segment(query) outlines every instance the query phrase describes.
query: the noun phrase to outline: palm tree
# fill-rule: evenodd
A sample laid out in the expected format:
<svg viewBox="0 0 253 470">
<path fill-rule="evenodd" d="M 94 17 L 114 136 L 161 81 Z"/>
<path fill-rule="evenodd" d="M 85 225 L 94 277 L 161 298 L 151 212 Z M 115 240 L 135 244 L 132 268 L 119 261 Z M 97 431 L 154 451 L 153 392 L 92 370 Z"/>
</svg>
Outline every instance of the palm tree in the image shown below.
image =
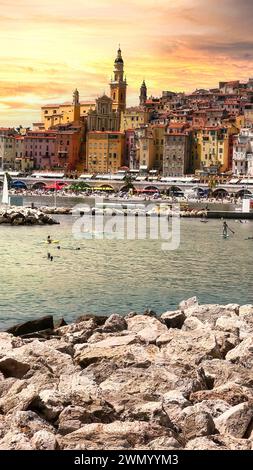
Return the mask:
<svg viewBox="0 0 253 470">
<path fill-rule="evenodd" d="M 129 191 L 130 188 L 131 190 L 134 186 L 132 182 L 133 180 L 131 175 L 130 174 L 126 174 L 124 178 L 125 186 L 125 188 Z"/>
</svg>

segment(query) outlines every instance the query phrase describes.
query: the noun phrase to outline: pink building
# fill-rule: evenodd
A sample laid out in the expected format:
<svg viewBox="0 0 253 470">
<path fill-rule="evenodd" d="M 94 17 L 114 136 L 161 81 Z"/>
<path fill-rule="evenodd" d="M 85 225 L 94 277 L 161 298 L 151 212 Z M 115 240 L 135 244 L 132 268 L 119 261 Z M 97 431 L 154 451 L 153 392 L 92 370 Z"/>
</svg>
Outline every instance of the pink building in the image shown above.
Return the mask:
<svg viewBox="0 0 253 470">
<path fill-rule="evenodd" d="M 29 131 L 24 137 L 24 151 L 25 157 L 28 157 L 34 161 L 34 168 L 39 169 L 48 169 L 58 167 L 58 157 L 56 154 L 56 132 L 52 130 L 46 131 Z"/>
</svg>

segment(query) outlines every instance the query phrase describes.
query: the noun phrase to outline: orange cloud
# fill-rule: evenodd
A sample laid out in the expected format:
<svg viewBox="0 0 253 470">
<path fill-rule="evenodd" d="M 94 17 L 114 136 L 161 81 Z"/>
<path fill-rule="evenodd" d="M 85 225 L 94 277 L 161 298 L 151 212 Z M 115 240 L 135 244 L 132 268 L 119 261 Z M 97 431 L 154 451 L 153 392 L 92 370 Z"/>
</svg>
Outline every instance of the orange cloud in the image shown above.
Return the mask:
<svg viewBox="0 0 253 470">
<path fill-rule="evenodd" d="M 16 120 L 27 123 L 40 119 L 40 105 L 46 102 L 70 100 L 74 88 L 78 88 L 82 99 L 93 98 L 104 92 L 108 92 L 108 84 L 112 71 L 117 45 L 121 43 L 128 83 L 128 105 L 135 104 L 138 99 L 140 83 L 144 77 L 147 81 L 149 93 L 157 96 L 164 89 L 191 91 L 197 87 L 216 87 L 218 80 L 235 79 L 245 80 L 252 74 L 253 42 L 251 28 L 253 5 L 251 0 L 241 0 L 240 5 L 234 0 L 176 0 L 172 2 L 165 0 L 94 0 L 90 2 L 83 0 L 60 0 L 37 2 L 33 0 L 0 0 L 1 13 L 0 22 L 0 40 L 2 45 L 0 53 L 1 66 L 0 71 L 0 126 L 10 122 L 14 125 Z M 10 105 L 10 97 L 15 98 Z"/>
</svg>

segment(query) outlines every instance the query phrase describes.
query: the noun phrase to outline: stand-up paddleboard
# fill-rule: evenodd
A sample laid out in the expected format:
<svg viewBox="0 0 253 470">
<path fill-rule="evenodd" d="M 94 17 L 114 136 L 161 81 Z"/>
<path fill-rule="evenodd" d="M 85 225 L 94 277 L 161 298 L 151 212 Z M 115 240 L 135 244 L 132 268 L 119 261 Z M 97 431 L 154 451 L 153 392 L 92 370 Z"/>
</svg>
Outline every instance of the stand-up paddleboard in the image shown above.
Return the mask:
<svg viewBox="0 0 253 470">
<path fill-rule="evenodd" d="M 221 237 L 225 239 L 229 238 L 229 237 L 228 233 L 227 235 L 223 234 L 220 236 L 223 236 Z"/>
<path fill-rule="evenodd" d="M 59 240 L 51 240 L 50 242 L 46 240 L 41 242 L 48 245 L 53 244 L 59 244 Z"/>
</svg>

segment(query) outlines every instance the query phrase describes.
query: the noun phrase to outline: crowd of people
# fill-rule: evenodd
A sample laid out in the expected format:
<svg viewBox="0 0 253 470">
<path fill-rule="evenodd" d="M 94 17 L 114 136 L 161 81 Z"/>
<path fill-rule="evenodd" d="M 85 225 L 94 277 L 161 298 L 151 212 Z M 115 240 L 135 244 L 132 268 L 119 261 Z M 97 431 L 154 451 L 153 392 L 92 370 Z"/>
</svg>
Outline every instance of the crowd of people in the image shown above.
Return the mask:
<svg viewBox="0 0 253 470">
<path fill-rule="evenodd" d="M 75 197 L 87 198 L 91 197 L 92 198 L 99 196 L 109 200 L 114 200 L 116 199 L 146 201 L 161 200 L 171 202 L 188 202 L 188 201 L 226 204 L 229 203 L 235 205 L 240 205 L 242 201 L 243 197 L 237 197 L 234 195 L 227 195 L 224 197 L 221 195 L 213 196 L 212 194 L 208 195 L 192 194 L 176 194 L 172 193 L 142 191 L 142 192 L 107 191 L 101 190 L 91 190 L 75 191 L 68 189 L 62 189 L 58 191 L 47 190 L 42 188 L 35 189 L 11 189 L 9 192 L 10 195 L 17 195 L 25 197 L 38 197 L 42 196 L 53 197 L 66 197 L 70 198 Z"/>
</svg>

